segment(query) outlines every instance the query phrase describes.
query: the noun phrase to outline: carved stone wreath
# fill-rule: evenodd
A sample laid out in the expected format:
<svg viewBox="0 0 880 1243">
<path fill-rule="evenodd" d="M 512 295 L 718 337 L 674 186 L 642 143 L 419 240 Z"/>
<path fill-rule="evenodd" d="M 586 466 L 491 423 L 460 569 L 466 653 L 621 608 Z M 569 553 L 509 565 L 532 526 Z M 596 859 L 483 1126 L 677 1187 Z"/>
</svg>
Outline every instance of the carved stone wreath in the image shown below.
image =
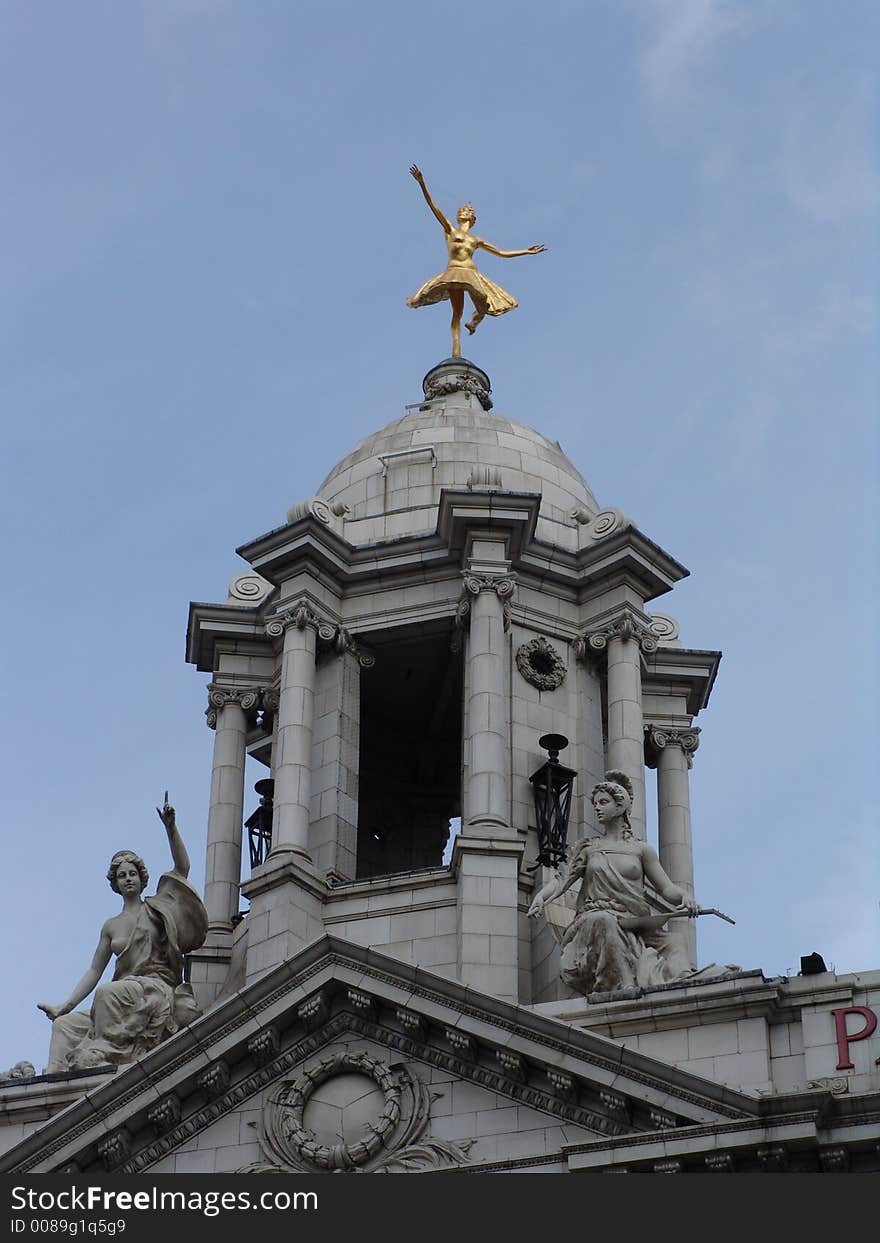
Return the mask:
<svg viewBox="0 0 880 1243">
<path fill-rule="evenodd" d="M 367 1162 L 382 1150 L 399 1122 L 401 1114 L 401 1088 L 398 1078 L 388 1065 L 366 1055 L 341 1052 L 324 1059 L 289 1086 L 284 1095 L 285 1115 L 283 1130 L 286 1143 L 297 1157 L 309 1164 L 327 1170 L 349 1169 Z M 373 1080 L 385 1096 L 384 1106 L 377 1120 L 369 1126 L 367 1135 L 357 1143 L 350 1145 L 343 1141 L 331 1147 L 318 1142 L 317 1136 L 304 1125 L 305 1109 L 315 1090 L 331 1077 L 346 1073 L 356 1073 L 366 1075 Z"/>
<path fill-rule="evenodd" d="M 264 1106 L 261 1146 L 268 1159 L 237 1171 L 243 1173 L 314 1172 L 318 1170 L 349 1173 L 412 1172 L 447 1169 L 467 1164 L 472 1139 L 454 1143 L 426 1136 L 432 1100 L 444 1093 L 433 1092 L 402 1063 L 390 1065 L 363 1052 L 355 1053 L 350 1050 L 331 1053 L 303 1071 L 297 1079 L 277 1086 Z M 385 1097 L 384 1106 L 375 1119 L 364 1124 L 364 1137 L 355 1143 L 322 1144 L 304 1122 L 306 1107 L 319 1086 L 334 1077 L 351 1073 L 364 1075 L 373 1080 Z"/>
<path fill-rule="evenodd" d="M 538 689 L 544 691 L 553 691 L 563 683 L 566 675 L 566 665 L 560 655 L 541 635 L 520 646 L 515 657 L 518 670 L 525 680 Z"/>
</svg>

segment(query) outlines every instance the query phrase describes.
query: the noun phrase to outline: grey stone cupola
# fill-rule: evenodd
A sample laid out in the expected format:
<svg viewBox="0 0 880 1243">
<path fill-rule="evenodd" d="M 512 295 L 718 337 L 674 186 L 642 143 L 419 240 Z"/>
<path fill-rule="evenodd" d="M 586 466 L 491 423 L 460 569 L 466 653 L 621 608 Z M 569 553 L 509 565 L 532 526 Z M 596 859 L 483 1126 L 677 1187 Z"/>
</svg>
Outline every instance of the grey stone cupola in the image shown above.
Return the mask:
<svg viewBox="0 0 880 1243">
<path fill-rule="evenodd" d="M 609 767 L 626 771 L 634 787 L 632 831 L 645 837 L 645 764 L 658 767 L 659 856 L 673 882 L 694 893 L 687 774 L 699 736 L 693 721 L 708 699 L 720 656 L 682 646 L 674 619 L 648 608 L 688 572 L 618 509 L 602 508 L 559 444 L 493 410 L 487 374 L 465 359 L 447 359 L 426 374 L 423 402 L 356 445 L 329 473 L 314 495 L 290 507 L 286 523 L 238 548 L 250 569 L 234 580 L 224 603 L 191 605 L 187 658 L 210 676 L 208 722 L 216 731 L 207 846 L 206 903 L 211 923 L 208 943 L 192 960 L 193 983 L 204 1003 L 279 964 L 325 933 L 383 952 L 503 999 L 529 1005 L 561 996 L 557 945 L 547 928 L 525 918 L 539 869 L 530 776 L 544 759 L 537 739 L 551 732 L 569 739 L 563 762 L 577 771 L 568 838 L 596 832 L 589 792 Z M 243 820 L 253 807 L 243 779 L 248 754 L 274 782 L 268 852 L 242 871 Z M 688 954 L 695 961 L 692 921 L 681 921 Z M 239 919 L 239 891 L 250 902 L 247 916 Z"/>
</svg>

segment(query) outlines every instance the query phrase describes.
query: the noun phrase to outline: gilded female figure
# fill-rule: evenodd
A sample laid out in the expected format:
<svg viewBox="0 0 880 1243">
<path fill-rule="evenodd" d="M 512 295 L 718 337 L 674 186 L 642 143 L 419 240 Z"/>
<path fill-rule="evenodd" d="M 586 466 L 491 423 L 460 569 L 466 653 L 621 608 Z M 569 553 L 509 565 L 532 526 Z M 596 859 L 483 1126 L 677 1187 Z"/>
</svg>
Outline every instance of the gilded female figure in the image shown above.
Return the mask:
<svg viewBox="0 0 880 1243">
<path fill-rule="evenodd" d="M 476 215 L 470 203 L 460 207 L 454 225 L 435 204 L 418 167 L 413 165 L 409 171 L 419 185 L 430 209 L 444 230 L 448 254 L 448 264 L 445 271 L 429 280 L 407 301 L 407 305 L 415 308 L 449 300 L 452 306 L 452 357 L 460 357 L 460 331 L 466 293 L 474 305 L 474 315 L 464 326 L 472 335 L 485 315 L 500 316 L 519 305 L 512 295 L 479 272 L 473 259 L 476 249 L 482 249 L 498 257 L 508 258 L 541 253 L 547 249 L 543 244 L 517 250 L 501 250 L 470 232 L 476 222 Z"/>
</svg>

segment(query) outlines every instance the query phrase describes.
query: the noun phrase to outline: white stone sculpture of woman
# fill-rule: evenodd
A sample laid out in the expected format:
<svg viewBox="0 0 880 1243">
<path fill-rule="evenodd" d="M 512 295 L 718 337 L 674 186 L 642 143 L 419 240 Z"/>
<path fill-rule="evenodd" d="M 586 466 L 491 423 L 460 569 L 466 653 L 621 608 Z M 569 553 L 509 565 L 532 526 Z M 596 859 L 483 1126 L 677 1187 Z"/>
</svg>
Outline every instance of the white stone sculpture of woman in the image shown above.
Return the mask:
<svg viewBox="0 0 880 1243">
<path fill-rule="evenodd" d="M 165 827 L 174 867 L 160 878 L 155 896 L 141 898 L 149 878 L 143 859 L 127 849 L 113 855 L 107 875 L 111 888 L 123 898 L 122 912 L 104 922 L 92 963 L 64 1003 L 56 1007 L 43 1002 L 38 1005 L 54 1023 L 47 1073 L 131 1062 L 199 1015 L 189 985 L 182 983 L 183 955 L 203 945 L 207 930 L 207 913 L 199 895 L 187 880 L 190 862 L 166 793 L 163 807 L 157 811 Z M 117 956 L 113 981 L 97 988 L 90 1012 L 75 1012 L 75 1008 L 97 985 L 113 954 Z"/>
<path fill-rule="evenodd" d="M 573 917 L 561 937 L 560 976 L 569 987 L 586 995 L 668 982 L 693 973 L 691 966 L 677 940 L 658 926 L 657 906 L 651 907 L 646 896 L 646 881 L 673 909 L 694 917 L 700 909 L 667 876 L 650 844 L 633 837 L 628 817 L 633 797 L 632 783 L 626 774 L 613 769 L 592 791 L 591 799 L 604 836 L 579 839 L 568 863 L 536 896 L 527 914 L 536 916 L 577 882 L 582 881 Z"/>
</svg>

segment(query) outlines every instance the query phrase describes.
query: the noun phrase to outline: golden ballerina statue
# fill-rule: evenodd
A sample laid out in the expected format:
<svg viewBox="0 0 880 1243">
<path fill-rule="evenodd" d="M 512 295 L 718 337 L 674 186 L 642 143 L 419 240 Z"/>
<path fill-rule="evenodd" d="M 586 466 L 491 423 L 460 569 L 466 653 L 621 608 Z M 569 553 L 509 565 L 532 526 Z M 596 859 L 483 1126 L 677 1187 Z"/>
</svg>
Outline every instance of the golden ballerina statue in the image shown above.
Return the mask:
<svg viewBox="0 0 880 1243">
<path fill-rule="evenodd" d="M 518 302 L 512 295 L 479 272 L 473 260 L 474 252 L 480 248 L 496 256 L 508 258 L 541 253 L 547 249 L 541 244 L 518 250 L 502 250 L 475 236 L 471 231 L 476 221 L 476 215 L 471 204 L 462 205 L 457 212 L 457 225 L 453 225 L 434 202 L 419 168 L 413 164 L 409 171 L 419 185 L 430 209 L 444 230 L 448 254 L 448 264 L 445 271 L 426 282 L 406 303 L 415 309 L 449 299 L 452 306 L 452 357 L 461 357 L 460 334 L 465 294 L 469 295 L 474 307 L 474 315 L 464 326 L 472 335 L 485 315 L 499 316 L 517 307 Z"/>
</svg>

